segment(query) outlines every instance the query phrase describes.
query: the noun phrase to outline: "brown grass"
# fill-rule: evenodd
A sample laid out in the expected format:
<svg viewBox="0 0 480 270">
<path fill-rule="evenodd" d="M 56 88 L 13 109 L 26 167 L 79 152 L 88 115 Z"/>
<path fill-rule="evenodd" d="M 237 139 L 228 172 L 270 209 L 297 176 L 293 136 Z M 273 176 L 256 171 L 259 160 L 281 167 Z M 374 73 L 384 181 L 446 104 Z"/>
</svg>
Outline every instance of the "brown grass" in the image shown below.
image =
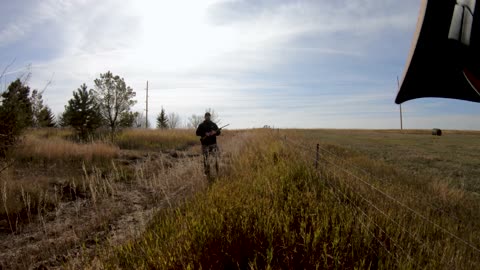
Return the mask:
<svg viewBox="0 0 480 270">
<path fill-rule="evenodd" d="M 68 128 L 38 128 L 36 129 L 30 129 L 26 132 L 27 134 L 35 137 L 47 139 L 50 138 L 61 138 L 65 139 L 74 137 L 76 132 L 72 129 Z"/>
<path fill-rule="evenodd" d="M 153 209 L 160 206 L 173 206 L 180 200 L 206 187 L 198 147 L 186 152 L 169 151 L 165 153 L 153 153 L 149 151 L 156 150 L 183 149 L 189 145 L 198 142 L 193 131 L 133 131 L 126 131 L 120 134 L 126 144 L 129 140 L 147 143 L 137 146 L 145 150 L 122 151 L 118 146 L 97 141 L 86 143 L 78 143 L 71 140 L 70 130 L 58 130 L 30 130 L 21 143 L 9 156 L 16 161 L 12 166 L 0 174 L 0 234 L 7 236 L 10 240 L 1 244 L 12 244 L 9 254 L 0 255 L 0 267 L 29 267 L 33 265 L 42 265 L 41 261 L 55 261 L 51 256 L 61 255 L 73 248 L 78 249 L 84 244 L 88 252 L 95 250 L 97 241 L 106 240 L 106 234 L 113 224 L 119 235 L 114 238 L 125 239 L 138 235 L 138 228 L 132 228 L 130 237 L 121 227 L 128 226 L 140 217 L 145 217 L 145 223 L 149 220 Z M 79 214 L 93 219 L 83 223 Z M 54 249 L 48 245 L 54 238 L 56 243 Z M 28 240 L 28 234 L 35 235 L 35 240 Z M 118 216 L 131 213 L 134 218 Z M 15 245 L 15 243 L 29 243 L 24 247 Z M 68 234 L 70 230 L 74 230 L 74 236 Z M 36 233 L 38 229 L 45 233 Z M 116 244 L 120 240 L 111 240 Z M 67 224 L 61 224 L 63 219 Z"/>
<path fill-rule="evenodd" d="M 144 233 L 128 243 L 107 245 L 94 262 L 92 267 L 143 269 L 160 268 L 166 269 L 199 268 L 279 268 L 286 267 L 294 269 L 329 268 L 472 269 L 479 263 L 478 254 L 428 221 L 412 213 L 405 205 L 442 227 L 477 246 L 480 240 L 478 212 L 480 200 L 475 194 L 478 188 L 479 139 L 476 133 L 447 132 L 441 137 L 432 137 L 428 131 L 408 131 L 401 133 L 392 130 L 380 131 L 336 130 L 287 130 L 276 134 L 265 129 L 225 134 L 233 143 L 221 146 L 225 151 L 223 173 L 207 188 L 199 156 L 146 153 L 153 150 L 180 149 L 197 140 L 192 131 L 145 131 L 131 130 L 119 135 L 120 147 L 144 150 L 132 152 L 139 156 L 133 161 L 127 159 L 130 177 L 125 177 L 123 169 L 112 163 L 103 170 L 87 167 L 74 182 L 78 192 L 84 192 L 88 201 L 100 207 L 102 202 L 130 194 L 125 189 L 138 189 L 151 205 L 164 208 Z M 29 200 L 21 190 L 28 182 L 18 186 L 18 168 L 11 168 L 0 176 L 1 192 L 6 191 L 7 210 L 16 212 L 15 205 L 27 205 Z M 44 193 L 50 185 L 49 178 L 36 179 L 47 186 L 33 188 L 32 200 L 41 202 L 35 207 L 42 213 L 48 208 L 45 197 L 55 204 L 56 192 Z M 323 153 L 318 171 L 312 168 L 315 147 L 317 143 L 335 155 Z M 402 204 L 396 203 L 337 167 L 344 168 L 393 197 Z M 41 160 L 58 160 L 70 153 L 59 154 L 49 159 L 45 152 L 50 148 L 46 147 L 37 153 Z M 307 150 L 284 142 L 282 134 L 304 146 Z M 71 268 L 83 268 L 89 261 L 88 256 Z M 204 190 L 181 205 L 185 194 L 191 195 Z M 5 228 L 17 222 L 12 218 Z M 36 159 L 34 154 L 22 160 Z M 122 192 L 119 183 L 126 186 Z M 99 158 L 91 158 L 94 164 Z M 70 159 L 78 160 L 82 155 Z"/>
<path fill-rule="evenodd" d="M 333 141 L 326 142 L 324 131 L 291 131 L 287 135 L 307 148 L 315 149 L 313 142 L 318 141 L 334 155 L 323 153 L 318 171 L 312 168 L 314 154 L 310 151 L 293 145 L 261 131 L 252 131 L 247 144 L 234 158 L 230 173 L 221 178 L 206 191 L 180 207 L 162 211 L 139 239 L 107 251 L 107 256 L 97 261 L 97 265 L 110 269 L 124 268 L 147 269 L 214 269 L 279 269 L 284 267 L 292 269 L 366 269 L 473 269 L 479 264 L 477 251 L 445 232 L 446 230 L 478 246 L 480 238 L 478 211 L 480 201 L 470 193 L 448 184 L 451 179 L 440 179 L 427 175 L 432 166 L 431 161 L 417 164 L 427 171 L 413 173 L 394 157 L 400 154 L 394 147 L 414 147 L 424 134 L 410 134 L 404 137 L 382 132 L 330 132 Z M 449 145 L 462 146 L 457 137 L 442 143 Z M 370 158 L 370 153 L 384 153 L 386 160 Z M 426 155 L 431 149 L 429 144 L 417 147 Z M 352 143 L 363 144 L 364 148 L 351 147 Z M 441 157 L 433 157 L 429 160 L 437 160 Z M 384 192 L 379 193 L 372 186 Z M 386 194 L 394 198 L 393 202 Z"/>
<path fill-rule="evenodd" d="M 14 158 L 22 161 L 68 163 L 91 164 L 97 162 L 108 162 L 119 155 L 119 148 L 110 144 L 95 142 L 83 144 L 70 141 L 56 137 L 45 139 L 39 138 L 28 134 L 24 139 L 22 143 L 14 153 Z"/>
<path fill-rule="evenodd" d="M 90 192 L 89 196 L 95 199 L 98 188 L 92 189 L 97 186 L 106 184 L 106 180 L 92 184 L 88 175 L 92 171 L 98 173 L 97 167 L 105 168 L 111 166 L 111 161 L 119 155 L 119 147 L 99 142 L 84 144 L 73 142 L 66 139 L 71 132 L 67 130 L 40 129 L 38 130 L 31 130 L 13 150 L 8 157 L 14 164 L 6 170 L 0 173 L 0 192 L 2 196 L 0 212 L 0 231 L 8 231 L 15 232 L 19 230 L 23 224 L 38 220 L 45 213 L 54 209 L 61 201 L 77 198 L 80 193 L 86 194 Z M 87 168 L 89 172 L 82 171 L 82 167 Z M 64 194 L 73 192 L 78 194 Z"/>
<path fill-rule="evenodd" d="M 198 139 L 195 135 L 195 130 L 185 130 L 181 129 L 167 130 L 159 130 L 132 129 L 128 130 L 125 130 L 120 133 L 116 139 L 116 143 L 123 149 L 151 150 L 155 151 L 176 149 L 179 150 L 186 149 L 187 147 L 198 143 Z"/>
<path fill-rule="evenodd" d="M 347 151 L 343 156 L 350 159 L 354 156 L 367 157 L 378 162 L 393 166 L 423 180 L 430 179 L 441 179 L 447 182 L 453 187 L 461 187 L 468 191 L 480 193 L 480 183 L 477 179 L 480 174 L 480 168 L 477 164 L 480 159 L 480 131 L 452 131 L 446 130 L 441 137 L 433 136 L 426 130 L 404 130 L 403 133 L 397 130 L 289 130 L 284 132 L 289 138 L 302 141 L 306 147 L 314 149 L 316 144 L 337 146 Z"/>
</svg>

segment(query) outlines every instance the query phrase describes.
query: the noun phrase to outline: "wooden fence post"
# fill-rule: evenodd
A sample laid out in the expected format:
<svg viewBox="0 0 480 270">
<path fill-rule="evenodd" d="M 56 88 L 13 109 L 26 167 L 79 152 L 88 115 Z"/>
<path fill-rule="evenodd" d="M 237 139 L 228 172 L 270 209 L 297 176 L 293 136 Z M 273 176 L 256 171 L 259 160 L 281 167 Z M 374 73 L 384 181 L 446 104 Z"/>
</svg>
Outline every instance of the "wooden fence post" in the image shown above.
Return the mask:
<svg viewBox="0 0 480 270">
<path fill-rule="evenodd" d="M 316 147 L 316 155 L 315 164 L 315 168 L 318 169 L 319 161 L 319 144 L 317 144 Z"/>
</svg>

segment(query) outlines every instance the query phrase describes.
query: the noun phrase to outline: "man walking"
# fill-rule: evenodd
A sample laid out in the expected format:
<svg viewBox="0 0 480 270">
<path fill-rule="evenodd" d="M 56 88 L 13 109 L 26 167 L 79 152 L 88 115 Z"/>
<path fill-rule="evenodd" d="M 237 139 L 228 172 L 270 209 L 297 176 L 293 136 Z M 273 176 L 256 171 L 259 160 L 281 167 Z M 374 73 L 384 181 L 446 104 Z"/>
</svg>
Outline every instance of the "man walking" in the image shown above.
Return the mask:
<svg viewBox="0 0 480 270">
<path fill-rule="evenodd" d="M 204 159 L 204 166 L 205 172 L 208 176 L 210 172 L 210 168 L 208 160 L 210 153 L 213 153 L 217 158 L 218 150 L 216 136 L 219 136 L 221 133 L 221 131 L 215 123 L 211 121 L 211 115 L 208 111 L 205 115 L 205 119 L 198 127 L 196 131 L 196 135 L 201 137 L 202 151 Z M 218 160 L 216 160 L 216 169 L 218 174 Z"/>
</svg>

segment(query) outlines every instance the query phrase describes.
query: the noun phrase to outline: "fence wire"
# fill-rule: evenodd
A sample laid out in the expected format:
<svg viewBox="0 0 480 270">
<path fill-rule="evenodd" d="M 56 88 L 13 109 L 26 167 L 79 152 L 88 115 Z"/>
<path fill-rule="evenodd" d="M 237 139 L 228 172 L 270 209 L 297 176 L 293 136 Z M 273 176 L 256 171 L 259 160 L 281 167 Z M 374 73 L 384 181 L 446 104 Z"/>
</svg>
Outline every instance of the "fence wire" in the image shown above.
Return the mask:
<svg viewBox="0 0 480 270">
<path fill-rule="evenodd" d="M 347 169 L 326 158 L 321 158 L 331 165 L 347 174 L 353 178 L 376 192 L 386 198 L 398 205 L 409 212 L 432 225 L 441 231 L 445 234 L 449 236 L 475 251 L 480 253 L 480 249 L 470 242 L 460 237 L 442 226 L 431 220 L 424 215 L 398 200 L 392 196 L 353 173 Z M 279 138 L 282 139 L 286 142 L 301 149 L 306 150 L 316 155 L 316 151 L 304 146 L 301 144 L 292 140 L 286 136 Z M 349 163 L 337 155 L 328 150 L 323 147 L 318 147 L 327 155 L 322 155 L 322 157 L 328 156 L 328 157 L 343 161 L 345 163 Z M 371 202 L 372 207 L 379 210 L 375 205 Z M 353 190 L 352 188 L 351 190 L 358 195 L 360 195 Z M 316 162 L 319 161 L 316 159 L 312 159 Z M 366 172 L 366 171 L 362 169 L 357 167 L 357 168 Z M 414 238 L 417 242 L 419 239 Z M 360 197 L 365 198 L 361 194 Z M 370 176 L 372 174 L 366 173 Z M 395 223 L 400 226 L 396 221 Z"/>
</svg>

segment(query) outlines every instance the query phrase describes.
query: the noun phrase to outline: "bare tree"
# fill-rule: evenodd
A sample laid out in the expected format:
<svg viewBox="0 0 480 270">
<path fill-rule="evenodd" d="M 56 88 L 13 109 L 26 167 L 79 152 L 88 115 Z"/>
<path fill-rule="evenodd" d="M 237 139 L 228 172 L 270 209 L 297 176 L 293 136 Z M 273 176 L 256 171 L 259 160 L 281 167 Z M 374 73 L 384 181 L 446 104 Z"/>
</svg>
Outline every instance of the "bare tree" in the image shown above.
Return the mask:
<svg viewBox="0 0 480 270">
<path fill-rule="evenodd" d="M 32 123 L 35 128 L 39 127 L 39 120 L 40 112 L 44 109 L 43 100 L 42 95 L 43 97 L 43 91 L 39 91 L 35 89 L 32 92 L 30 99 L 32 112 L 33 120 L 32 118 Z"/>
<path fill-rule="evenodd" d="M 136 94 L 131 87 L 127 86 L 123 78 L 114 75 L 109 71 L 104 74 L 100 74 L 100 78 L 95 79 L 95 96 L 98 103 L 100 105 L 99 110 L 102 116 L 110 129 L 112 142 L 120 123 L 122 113 L 129 112 L 131 107 L 137 102 L 133 99 Z"/>
<path fill-rule="evenodd" d="M 12 62 L 5 66 L 5 67 L 2 72 L 1 74 L 0 72 L 0 80 L 6 75 L 9 68 L 15 63 L 16 59 L 15 57 L 12 61 Z"/>
<path fill-rule="evenodd" d="M 144 114 L 140 112 L 135 112 L 136 116 L 134 120 L 133 127 L 136 128 L 149 128 L 147 127 L 146 126 L 146 118 Z M 149 124 L 150 126 L 150 121 Z"/>
<path fill-rule="evenodd" d="M 188 118 L 187 128 L 197 128 L 199 124 L 203 122 L 203 117 L 199 115 L 192 115 L 192 116 Z"/>
<path fill-rule="evenodd" d="M 169 113 L 167 117 L 168 121 L 169 128 L 174 129 L 179 127 L 180 125 L 181 120 L 179 114 L 172 112 L 173 113 Z"/>
<path fill-rule="evenodd" d="M 206 112 L 210 113 L 211 117 L 210 116 L 211 121 L 217 123 L 215 124 L 220 125 L 221 121 L 217 112 L 215 112 L 215 110 L 211 108 L 207 108 L 206 111 Z"/>
</svg>

